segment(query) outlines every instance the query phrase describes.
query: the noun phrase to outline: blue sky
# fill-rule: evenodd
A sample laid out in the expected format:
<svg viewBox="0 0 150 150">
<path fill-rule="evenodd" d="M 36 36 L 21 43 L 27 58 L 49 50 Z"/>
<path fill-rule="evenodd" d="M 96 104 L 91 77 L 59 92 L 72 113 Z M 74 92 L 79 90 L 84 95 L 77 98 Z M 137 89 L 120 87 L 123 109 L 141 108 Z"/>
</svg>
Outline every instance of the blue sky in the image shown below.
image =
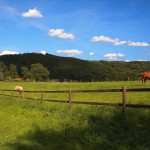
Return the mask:
<svg viewBox="0 0 150 150">
<path fill-rule="evenodd" d="M 130 61 L 150 61 L 150 8 L 150 0 L 30 0 L 0 0 L 0 55 L 10 54 L 27 53 L 35 52 L 36 53 L 47 53 L 60 56 L 74 57 L 77 58 L 87 60 Z"/>
</svg>

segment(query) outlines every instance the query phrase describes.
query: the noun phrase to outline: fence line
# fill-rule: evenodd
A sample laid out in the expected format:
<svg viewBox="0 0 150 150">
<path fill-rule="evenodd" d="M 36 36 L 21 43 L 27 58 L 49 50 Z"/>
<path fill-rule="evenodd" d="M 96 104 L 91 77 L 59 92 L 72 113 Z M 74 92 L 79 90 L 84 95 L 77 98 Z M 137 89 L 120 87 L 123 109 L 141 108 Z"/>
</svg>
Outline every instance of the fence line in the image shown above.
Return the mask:
<svg viewBox="0 0 150 150">
<path fill-rule="evenodd" d="M 98 90 L 71 90 L 72 93 L 89 92 L 122 92 L 122 89 L 102 89 Z M 43 91 L 45 93 L 68 93 L 69 90 L 49 90 L 47 91 Z M 32 91 L 26 90 L 23 92 L 32 93 L 40 93 L 41 91 L 42 90 L 34 90 Z M 9 91 L 7 92 L 11 91 L 15 91 L 16 93 L 16 90 L 2 89 L 0 89 L 0 91 Z"/>
<path fill-rule="evenodd" d="M 92 90 L 71 90 L 73 94 L 74 93 L 87 92 L 122 92 L 123 90 L 123 88 L 119 89 L 106 89 Z M 148 91 L 146 92 L 150 91 L 150 88 L 137 88 L 139 89 L 135 88 L 137 89 L 126 89 L 127 92 L 145 92 Z M 48 91 L 43 91 L 45 93 L 68 93 L 69 90 L 46 90 Z M 41 91 L 42 90 L 34 90 L 28 91 L 30 90 L 26 90 L 23 92 L 36 93 L 40 93 Z M 9 91 L 7 92 L 12 91 L 16 92 L 16 90 L 2 89 L 0 89 L 0 91 Z"/>
<path fill-rule="evenodd" d="M 42 102 L 43 101 L 51 102 L 64 103 L 68 103 L 69 107 L 68 105 L 69 110 L 71 109 L 71 105 L 74 104 L 82 104 L 95 105 L 112 106 L 121 106 L 122 108 L 122 112 L 124 112 L 126 111 L 126 107 L 139 108 L 150 108 L 150 105 L 138 104 L 126 104 L 126 93 L 129 92 L 142 92 L 146 91 L 146 92 L 150 91 L 150 88 L 146 88 L 132 89 L 126 89 L 126 86 L 125 86 L 121 89 L 109 89 L 91 90 L 60 90 L 42 91 L 23 91 L 20 96 L 16 96 L 12 94 L 15 92 L 17 92 L 16 90 L 12 90 L 0 89 L 1 92 L 0 95 L 12 97 L 20 98 L 20 97 L 24 99 L 31 100 L 38 100 Z M 81 92 L 122 92 L 122 103 L 113 103 L 95 102 L 77 101 L 73 101 L 72 98 L 72 93 L 79 93 Z M 60 100 L 44 99 L 43 97 L 44 93 L 68 93 L 68 100 Z M 41 95 L 41 97 L 39 98 L 32 98 L 24 97 L 24 93 L 26 92 L 29 93 L 40 93 Z M 9 95 L 4 93 L 6 92 L 11 92 L 11 94 Z"/>
</svg>

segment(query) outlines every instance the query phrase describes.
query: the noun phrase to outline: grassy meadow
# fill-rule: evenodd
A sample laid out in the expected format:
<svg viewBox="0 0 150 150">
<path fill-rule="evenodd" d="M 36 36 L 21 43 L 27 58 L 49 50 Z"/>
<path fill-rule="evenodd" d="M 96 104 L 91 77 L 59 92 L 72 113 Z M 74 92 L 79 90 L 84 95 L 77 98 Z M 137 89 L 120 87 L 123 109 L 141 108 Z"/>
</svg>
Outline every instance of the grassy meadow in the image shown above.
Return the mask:
<svg viewBox="0 0 150 150">
<path fill-rule="evenodd" d="M 70 112 L 68 109 L 68 104 L 62 103 L 41 102 L 37 101 L 22 100 L 21 98 L 5 97 L 0 95 L 0 150 L 72 150 L 149 150 L 150 146 L 150 110 L 148 109 L 127 108 L 126 113 L 122 113 L 122 107 L 93 106 L 87 105 L 81 105 L 73 104 Z M 140 81 L 128 81 L 120 82 L 119 82 L 73 83 L 64 83 L 38 82 L 0 82 L 0 89 L 9 89 L 13 90 L 16 85 L 22 86 L 26 90 L 66 90 L 73 89 L 71 90 L 88 89 L 117 89 L 125 86 L 128 88 L 150 88 L 149 80 L 146 87 L 142 87 Z M 122 102 L 122 92 L 118 93 L 72 93 L 72 100 L 103 102 Z M 129 92 L 127 95 L 127 103 L 131 103 L 150 104 L 150 92 Z M 44 92 L 44 98 L 62 100 L 68 100 L 68 93 L 57 93 L 45 94 Z M 31 93 L 25 93 L 25 97 L 40 98 L 40 93 L 29 94 Z"/>
</svg>

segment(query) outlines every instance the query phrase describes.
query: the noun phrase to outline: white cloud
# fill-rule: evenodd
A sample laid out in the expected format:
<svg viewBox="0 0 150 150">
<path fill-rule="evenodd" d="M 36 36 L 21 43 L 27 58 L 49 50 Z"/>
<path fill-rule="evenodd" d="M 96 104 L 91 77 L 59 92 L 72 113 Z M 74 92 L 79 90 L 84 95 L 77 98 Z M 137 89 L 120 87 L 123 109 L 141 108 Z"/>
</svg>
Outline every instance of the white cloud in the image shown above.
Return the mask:
<svg viewBox="0 0 150 150">
<path fill-rule="evenodd" d="M 73 34 L 64 32 L 64 29 L 50 29 L 48 33 L 48 35 L 52 37 L 63 38 L 69 39 L 73 40 L 75 37 Z"/>
<path fill-rule="evenodd" d="M 33 8 L 35 9 L 29 9 L 28 11 L 21 14 L 22 17 L 31 18 L 42 18 L 43 17 L 39 10 L 36 9 L 38 8 Z"/>
<path fill-rule="evenodd" d="M 66 54 L 64 55 L 70 56 L 74 56 L 83 54 L 83 51 L 78 50 L 74 49 L 70 49 L 72 50 L 57 50 L 57 53 Z"/>
<path fill-rule="evenodd" d="M 47 53 L 47 52 L 43 50 L 44 51 L 39 52 L 44 55 Z"/>
<path fill-rule="evenodd" d="M 113 39 L 109 37 L 105 36 L 101 35 L 103 36 L 96 36 L 92 37 L 91 41 L 94 42 L 110 42 L 111 43 L 118 42 L 120 40 L 117 38 Z"/>
<path fill-rule="evenodd" d="M 113 43 L 115 44 L 113 45 L 120 46 L 118 45 L 123 45 L 127 43 L 127 41 L 118 41 Z"/>
<path fill-rule="evenodd" d="M 138 59 L 137 61 L 148 61 L 146 60 Z"/>
<path fill-rule="evenodd" d="M 107 53 L 109 54 L 105 54 L 104 56 L 106 59 L 113 60 L 118 60 L 116 59 L 121 58 L 125 57 L 125 55 L 120 53 Z"/>
<path fill-rule="evenodd" d="M 137 47 L 142 46 L 150 46 L 150 44 L 145 42 L 128 42 L 128 46 L 133 46 Z"/>
<path fill-rule="evenodd" d="M 126 56 L 125 55 L 120 53 L 117 53 L 117 57 L 118 57 L 122 58 Z"/>
<path fill-rule="evenodd" d="M 105 36 L 101 35 L 103 36 L 93 36 L 91 39 L 92 42 L 107 42 L 112 43 L 117 46 L 127 44 L 129 46 L 134 46 L 138 47 L 145 46 L 150 46 L 150 44 L 146 42 L 136 42 L 126 41 L 122 41 L 118 38 L 113 38 L 115 39 Z"/>
<path fill-rule="evenodd" d="M 93 52 L 90 52 L 89 55 L 92 56 L 96 53 Z"/>
<path fill-rule="evenodd" d="M 101 35 L 103 36 L 96 36 L 92 37 L 91 41 L 94 42 L 107 42 L 112 43 L 117 46 L 119 45 L 123 45 L 127 43 L 127 41 L 121 41 L 117 38 L 113 38 L 115 39 L 105 36 Z"/>
<path fill-rule="evenodd" d="M 110 54 L 105 54 L 104 57 L 111 60 L 116 60 L 117 56 L 117 54 L 115 53 L 108 53 Z"/>
<path fill-rule="evenodd" d="M 11 55 L 18 54 L 20 53 L 12 51 L 4 50 L 1 54 L 0 52 L 0 56 L 5 55 Z"/>
</svg>

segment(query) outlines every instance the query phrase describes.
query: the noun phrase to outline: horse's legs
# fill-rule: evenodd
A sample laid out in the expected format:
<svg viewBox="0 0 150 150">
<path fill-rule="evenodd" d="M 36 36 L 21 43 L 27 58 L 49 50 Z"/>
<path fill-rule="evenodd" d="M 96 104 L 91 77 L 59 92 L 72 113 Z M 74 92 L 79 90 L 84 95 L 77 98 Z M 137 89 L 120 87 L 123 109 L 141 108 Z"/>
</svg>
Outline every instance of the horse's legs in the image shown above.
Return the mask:
<svg viewBox="0 0 150 150">
<path fill-rule="evenodd" d="M 142 86 L 144 82 L 144 78 L 142 76 L 141 80 L 142 78 Z"/>
<path fill-rule="evenodd" d="M 144 79 L 144 85 L 146 85 L 146 76 Z"/>
</svg>

